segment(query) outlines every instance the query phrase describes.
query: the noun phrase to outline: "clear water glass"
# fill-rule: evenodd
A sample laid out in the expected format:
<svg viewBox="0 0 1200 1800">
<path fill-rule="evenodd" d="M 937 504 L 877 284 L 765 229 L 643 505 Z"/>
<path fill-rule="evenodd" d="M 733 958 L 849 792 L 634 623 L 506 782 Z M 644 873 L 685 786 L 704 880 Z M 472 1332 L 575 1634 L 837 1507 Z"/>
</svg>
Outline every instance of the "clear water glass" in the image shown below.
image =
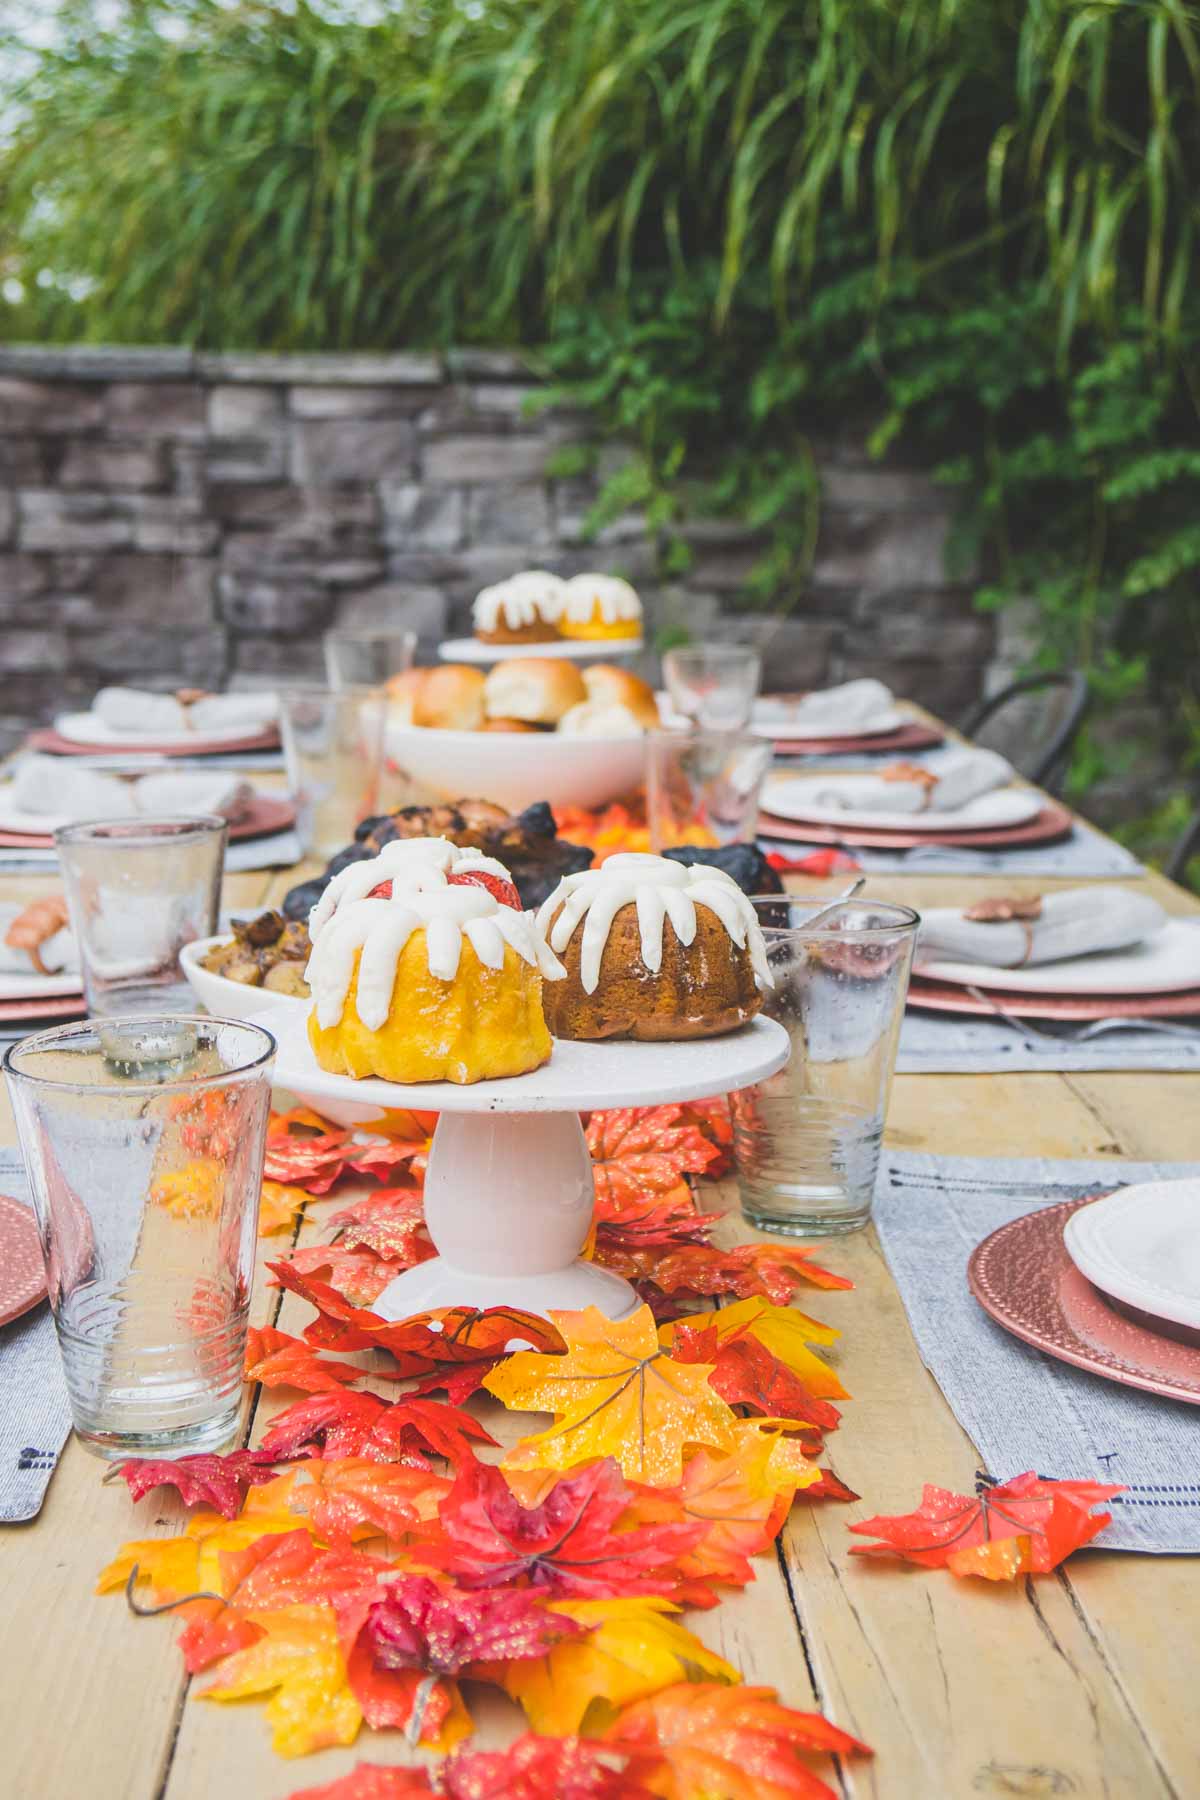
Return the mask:
<svg viewBox="0 0 1200 1800">
<path fill-rule="evenodd" d="M 52 1308 L 76 1432 L 87 1448 L 104 1457 L 175 1456 L 221 1448 L 237 1431 L 275 1041 L 256 1025 L 211 1018 L 165 1016 L 85 1022 L 33 1035 L 8 1049 L 4 1065 L 37 1215 Z"/>
<path fill-rule="evenodd" d="M 380 811 L 383 774 L 383 747 L 386 706 L 383 694 L 374 686 L 319 687 L 289 686 L 280 691 L 281 729 L 290 794 L 297 805 L 297 829 L 306 854 L 329 858 L 348 844 L 359 821 Z"/>
<path fill-rule="evenodd" d="M 695 730 L 650 733 L 646 750 L 646 798 L 651 847 L 656 852 L 679 846 L 713 847 L 755 840 L 761 789 L 773 755 L 770 742 L 736 733 Z"/>
<path fill-rule="evenodd" d="M 84 989 L 89 1011 L 96 1015 L 130 1015 L 193 1010 L 194 998 L 178 957 L 185 944 L 216 932 L 228 828 L 223 817 L 203 816 L 90 821 L 61 828 L 54 835 L 73 933 L 79 946 Z"/>
<path fill-rule="evenodd" d="M 663 676 L 675 712 L 705 729 L 728 731 L 743 729 L 749 722 L 762 677 L 762 660 L 757 650 L 741 646 L 715 643 L 670 650 L 663 657 Z"/>
<path fill-rule="evenodd" d="M 333 689 L 378 687 L 411 668 L 417 644 L 417 633 L 406 629 L 385 630 L 379 628 L 339 629 L 328 630 L 323 637 L 324 658 L 329 686 Z"/>
<path fill-rule="evenodd" d="M 810 930 L 805 926 L 822 902 L 770 897 L 755 900 L 776 987 L 766 995 L 764 1013 L 784 1025 L 791 1039 L 792 1059 L 775 1077 L 732 1096 L 735 1159 L 743 1214 L 752 1225 L 766 1232 L 802 1238 L 857 1230 L 869 1221 L 919 915 L 904 906 L 848 901 Z"/>
</svg>

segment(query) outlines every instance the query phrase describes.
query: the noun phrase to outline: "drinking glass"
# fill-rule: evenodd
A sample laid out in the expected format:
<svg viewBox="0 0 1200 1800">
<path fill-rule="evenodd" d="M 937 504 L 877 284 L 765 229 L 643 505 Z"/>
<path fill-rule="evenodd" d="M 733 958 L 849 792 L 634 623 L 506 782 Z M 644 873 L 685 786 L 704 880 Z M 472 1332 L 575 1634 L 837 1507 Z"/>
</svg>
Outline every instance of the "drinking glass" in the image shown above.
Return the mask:
<svg viewBox="0 0 1200 1800">
<path fill-rule="evenodd" d="M 773 754 L 769 741 L 726 732 L 677 731 L 648 734 L 646 757 L 647 816 L 652 850 L 657 851 L 679 846 L 714 847 L 755 840 L 761 788 Z"/>
<path fill-rule="evenodd" d="M 4 1065 L 37 1216 L 52 1309 L 76 1431 L 87 1448 L 104 1457 L 175 1456 L 221 1448 L 237 1428 L 275 1042 L 257 1025 L 204 1017 L 161 1016 L 75 1023 L 26 1038 L 8 1049 Z"/>
<path fill-rule="evenodd" d="M 383 742 L 386 706 L 378 688 L 357 686 L 334 689 L 294 686 L 281 689 L 281 730 L 290 791 L 298 809 L 297 827 L 305 853 L 328 858 L 350 843 L 356 824 L 379 810 L 383 763 Z"/>
<path fill-rule="evenodd" d="M 791 1060 L 778 1075 L 732 1096 L 735 1156 L 743 1214 L 759 1230 L 789 1236 L 833 1235 L 861 1228 L 870 1217 L 885 1119 L 919 916 L 906 907 L 862 901 L 844 903 L 810 930 L 804 925 L 821 903 L 770 897 L 755 900 L 775 986 L 766 992 L 763 1013 L 785 1025 L 792 1043 Z"/>
<path fill-rule="evenodd" d="M 359 629 L 335 629 L 325 632 L 323 640 L 325 665 L 330 689 L 380 687 L 393 676 L 403 673 L 411 667 L 417 644 L 416 632 L 405 629 L 388 630 L 368 627 Z"/>
<path fill-rule="evenodd" d="M 178 957 L 183 945 L 216 932 L 228 828 L 225 819 L 212 815 L 92 821 L 59 828 L 54 834 L 72 928 L 78 944 L 88 1009 L 93 1015 L 132 1015 L 192 1010 L 194 1001 Z"/>
<path fill-rule="evenodd" d="M 703 728 L 726 731 L 739 730 L 747 726 L 761 681 L 762 663 L 758 651 L 740 646 L 715 643 L 670 650 L 663 657 L 663 676 L 675 711 Z"/>
</svg>

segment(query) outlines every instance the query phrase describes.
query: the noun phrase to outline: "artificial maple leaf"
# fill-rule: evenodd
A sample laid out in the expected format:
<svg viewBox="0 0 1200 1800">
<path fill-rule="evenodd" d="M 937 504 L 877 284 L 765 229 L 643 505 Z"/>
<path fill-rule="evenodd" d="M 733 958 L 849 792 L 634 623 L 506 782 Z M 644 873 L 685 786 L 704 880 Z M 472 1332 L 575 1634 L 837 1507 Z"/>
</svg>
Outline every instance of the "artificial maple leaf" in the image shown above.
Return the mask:
<svg viewBox="0 0 1200 1800">
<path fill-rule="evenodd" d="M 267 1387 L 291 1386 L 310 1393 L 325 1392 L 362 1379 L 367 1372 L 353 1365 L 319 1357 L 310 1345 L 300 1339 L 271 1327 L 250 1328 L 247 1337 L 244 1373 L 247 1381 L 256 1381 Z"/>
<path fill-rule="evenodd" d="M 203 1615 L 189 1618 L 176 1639 L 189 1675 L 199 1673 L 220 1659 L 252 1644 L 264 1635 L 263 1628 L 233 1610 L 211 1603 L 200 1601 L 193 1603 L 195 1610 L 205 1609 Z"/>
<path fill-rule="evenodd" d="M 637 1758 L 599 1742 L 576 1738 L 544 1737 L 527 1732 L 503 1751 L 458 1754 L 440 1771 L 440 1789 L 451 1800 L 654 1800 L 650 1789 L 642 1785 L 635 1772 Z"/>
<path fill-rule="evenodd" d="M 672 1593 L 677 1578 L 671 1565 L 703 1536 L 705 1527 L 682 1521 L 623 1528 L 622 1519 L 636 1499 L 614 1462 L 606 1458 L 554 1482 L 536 1506 L 524 1506 L 496 1467 L 476 1462 L 462 1471 L 439 1509 L 440 1535 L 420 1545 L 420 1560 L 451 1575 L 460 1587 L 480 1588 L 521 1583 L 557 1596 L 592 1597 Z"/>
<path fill-rule="evenodd" d="M 328 1284 L 355 1307 L 369 1308 L 399 1271 L 397 1267 L 367 1250 L 351 1250 L 340 1244 L 300 1246 L 287 1259 L 291 1267 L 304 1276 L 314 1276 Z"/>
<path fill-rule="evenodd" d="M 296 1604 L 252 1615 L 250 1622 L 260 1627 L 262 1635 L 253 1643 L 232 1653 L 219 1665 L 214 1680 L 199 1696 L 219 1703 L 271 1694 L 264 1714 L 272 1729 L 273 1748 L 283 1756 L 301 1755 L 326 1746 L 350 1744 L 356 1736 L 364 1714 L 350 1687 L 334 1614 L 326 1604 Z"/>
<path fill-rule="evenodd" d="M 435 1793 L 424 1770 L 360 1763 L 350 1773 L 331 1782 L 294 1791 L 286 1800 L 410 1800 L 410 1796 L 427 1796 Z"/>
<path fill-rule="evenodd" d="M 682 1187 L 684 1173 L 701 1174 L 718 1159 L 719 1151 L 697 1124 L 687 1119 L 681 1106 L 674 1104 L 647 1108 L 625 1108 L 592 1113 L 586 1131 L 598 1203 L 609 1213 L 619 1211 L 623 1203 L 641 1200 L 647 1196 L 671 1194 Z"/>
<path fill-rule="evenodd" d="M 684 1103 L 681 1109 L 685 1118 L 695 1123 L 718 1149 L 719 1157 L 710 1164 L 704 1174 L 711 1180 L 726 1172 L 733 1162 L 733 1123 L 729 1095 L 718 1095 L 708 1098 Z"/>
<path fill-rule="evenodd" d="M 117 1472 L 125 1479 L 132 1499 L 136 1501 L 159 1486 L 174 1486 L 184 1505 L 209 1505 L 228 1519 L 236 1518 L 248 1486 L 274 1479 L 271 1459 L 260 1452 L 241 1449 L 224 1455 L 208 1454 L 185 1456 L 173 1461 L 162 1459 L 136 1459 L 120 1464 Z"/>
<path fill-rule="evenodd" d="M 791 1369 L 759 1340 L 748 1334 L 721 1342 L 714 1324 L 694 1325 L 679 1320 L 673 1335 L 672 1353 L 677 1361 L 711 1363 L 710 1385 L 730 1405 L 747 1405 L 766 1416 L 787 1418 L 797 1424 L 822 1432 L 837 1428 L 841 1413 L 834 1405 L 812 1393 Z"/>
<path fill-rule="evenodd" d="M 614 1206 L 610 1193 L 597 1194 L 594 1209 L 594 1224 L 597 1240 L 597 1260 L 615 1263 L 620 1251 L 632 1256 L 635 1251 L 709 1243 L 708 1228 L 720 1215 L 697 1213 L 690 1189 L 682 1185 L 664 1195 L 633 1196 Z M 631 1261 L 629 1266 L 636 1271 L 637 1265 Z"/>
<path fill-rule="evenodd" d="M 851 1531 L 883 1540 L 877 1543 L 852 1546 L 852 1553 L 880 1557 L 893 1556 L 928 1567 L 946 1566 L 956 1575 L 972 1574 L 1008 1581 L 1025 1572 L 1047 1573 L 1112 1522 L 1108 1511 L 1093 1515 L 1091 1508 L 1123 1491 L 1122 1487 L 1087 1481 L 1043 1480 L 1030 1470 L 1000 1485 L 983 1485 L 974 1498 L 926 1484 L 919 1507 L 907 1515 L 877 1517 L 850 1525 Z"/>
<path fill-rule="evenodd" d="M 819 1751 L 835 1754 L 871 1754 L 868 1747 L 817 1714 L 800 1712 L 780 1704 L 773 1688 L 684 1682 L 630 1704 L 604 1734 L 605 1741 L 660 1760 L 647 1779 L 653 1793 L 669 1800 L 801 1800 L 837 1800 L 833 1790 L 801 1761 L 800 1752 Z"/>
<path fill-rule="evenodd" d="M 390 1264 L 399 1272 L 433 1256 L 435 1252 L 425 1228 L 422 1194 L 416 1189 L 380 1188 L 334 1215 L 330 1223 L 340 1231 L 341 1240 L 347 1249 L 366 1248 Z"/>
<path fill-rule="evenodd" d="M 310 1108 L 303 1106 L 298 1106 L 281 1113 L 272 1111 L 269 1115 L 266 1137 L 268 1143 L 309 1132 L 325 1134 L 333 1129 L 330 1122 Z"/>
<path fill-rule="evenodd" d="M 552 1426 L 522 1441 L 505 1459 L 514 1467 L 567 1467 L 611 1455 L 628 1477 L 657 1485 L 673 1485 L 681 1479 L 683 1446 L 700 1443 L 724 1449 L 732 1445 L 735 1416 L 707 1383 L 707 1366 L 676 1363 L 660 1345 L 651 1311 L 643 1305 L 627 1319 L 612 1322 L 596 1308 L 551 1314 L 568 1347 L 562 1356 L 520 1351 L 493 1370 L 483 1385 L 509 1408 L 554 1413 Z"/>
<path fill-rule="evenodd" d="M 149 1192 L 149 1200 L 177 1218 L 213 1218 L 220 1212 L 224 1192 L 225 1166 L 221 1161 L 210 1157 L 200 1157 L 190 1161 L 180 1168 L 166 1171 L 154 1179 Z"/>
<path fill-rule="evenodd" d="M 288 1186 L 274 1180 L 264 1180 L 261 1185 L 261 1197 L 258 1227 L 258 1236 L 263 1237 L 283 1231 L 293 1224 L 300 1210 L 307 1202 L 309 1195 L 304 1189 L 294 1186 Z"/>
<path fill-rule="evenodd" d="M 811 1343 L 831 1344 L 841 1335 L 837 1330 L 814 1319 L 794 1307 L 775 1306 L 756 1296 L 729 1304 L 716 1312 L 702 1312 L 662 1326 L 659 1336 L 664 1345 L 673 1346 L 676 1332 L 681 1328 L 714 1329 L 720 1345 L 746 1335 L 753 1336 L 785 1364 L 816 1395 L 826 1400 L 849 1397 L 834 1371 L 808 1347 Z"/>
<path fill-rule="evenodd" d="M 313 1136 L 298 1136 L 290 1132 L 267 1139 L 264 1172 L 266 1179 L 300 1187 L 312 1196 L 324 1195 L 346 1171 L 383 1176 L 428 1155 L 428 1141 L 399 1142 L 389 1139 L 357 1140 L 348 1130 L 336 1130 Z"/>
<path fill-rule="evenodd" d="M 296 1505 L 303 1508 L 318 1532 L 336 1546 L 381 1534 L 395 1540 L 436 1516 L 437 1506 L 451 1485 L 449 1480 L 431 1471 L 398 1463 L 386 1464 L 344 1456 L 330 1463 L 308 1463 L 303 1466 L 312 1479 L 296 1492 Z"/>
<path fill-rule="evenodd" d="M 263 1441 L 262 1451 L 278 1462 L 307 1456 L 324 1458 L 357 1457 L 380 1462 L 405 1462 L 417 1468 L 429 1468 L 426 1452 L 441 1456 L 455 1464 L 473 1459 L 472 1443 L 493 1445 L 496 1441 L 473 1416 L 454 1406 L 409 1396 L 391 1402 L 369 1392 L 353 1393 L 342 1391 L 315 1394 L 277 1416 Z"/>
<path fill-rule="evenodd" d="M 273 1610 L 286 1605 L 326 1602 L 375 1591 L 380 1577 L 391 1566 L 382 1559 L 346 1547 L 327 1548 L 316 1543 L 307 1530 L 298 1527 L 291 1532 L 261 1537 L 240 1550 L 222 1552 L 220 1558 L 221 1590 L 228 1602 L 244 1611 Z"/>
<path fill-rule="evenodd" d="M 587 1635 L 556 1644 L 544 1657 L 487 1671 L 522 1707 L 535 1731 L 551 1734 L 570 1734 L 588 1730 L 593 1723 L 608 1724 L 618 1708 L 686 1679 L 738 1683 L 740 1674 L 671 1616 L 680 1609 L 655 1596 L 622 1599 L 554 1601 L 551 1609 L 586 1627 Z"/>
<path fill-rule="evenodd" d="M 849 1502 L 857 1501 L 861 1496 L 838 1478 L 830 1468 L 822 1467 L 819 1471 L 819 1479 L 807 1485 L 803 1491 L 804 1500 L 808 1501 L 827 1499 Z"/>
<path fill-rule="evenodd" d="M 647 1252 L 637 1257 L 637 1274 L 666 1294 L 702 1297 L 731 1294 L 741 1299 L 761 1294 L 777 1304 L 785 1306 L 802 1280 L 824 1288 L 850 1289 L 854 1284 L 810 1262 L 808 1251 L 772 1245 L 744 1245 L 726 1249 L 687 1244 L 656 1257 Z"/>
</svg>

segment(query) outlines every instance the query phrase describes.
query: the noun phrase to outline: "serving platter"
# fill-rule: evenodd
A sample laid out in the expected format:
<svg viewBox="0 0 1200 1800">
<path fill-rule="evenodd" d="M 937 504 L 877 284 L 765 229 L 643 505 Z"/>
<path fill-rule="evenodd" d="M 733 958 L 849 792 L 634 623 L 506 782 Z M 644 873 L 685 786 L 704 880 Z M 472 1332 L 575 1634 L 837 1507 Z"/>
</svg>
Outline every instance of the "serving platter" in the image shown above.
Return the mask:
<svg viewBox="0 0 1200 1800">
<path fill-rule="evenodd" d="M 1002 829 L 931 833 L 925 830 L 870 830 L 842 824 L 836 828 L 820 824 L 799 824 L 764 811 L 760 814 L 759 835 L 790 842 L 853 848 L 876 848 L 899 851 L 935 843 L 948 848 L 994 849 L 1029 846 L 1060 841 L 1070 836 L 1075 826 L 1069 809 L 1052 802 L 1043 802 L 1037 816 L 1025 824 Z"/>
<path fill-rule="evenodd" d="M 1140 996 L 1200 988 L 1200 919 L 1170 919 L 1143 943 L 1123 949 L 1100 952 L 1021 968 L 1007 968 L 917 956 L 913 971 L 920 977 L 954 985 L 973 986 L 1008 993 L 1069 995 Z"/>
<path fill-rule="evenodd" d="M 1200 1336 L 1200 1180 L 1177 1180 L 1132 1185 L 1075 1211 L 1065 1223 L 1064 1240 L 1066 1251 L 1082 1274 L 1105 1294 L 1148 1317 L 1188 1328 Z"/>
<path fill-rule="evenodd" d="M 487 643 L 474 637 L 445 640 L 438 647 L 438 654 L 445 661 L 488 665 L 529 657 L 565 658 L 572 661 L 607 662 L 639 654 L 645 647 L 645 639 L 640 635 L 634 638 L 552 640 L 547 642 L 508 644 Z"/>
<path fill-rule="evenodd" d="M 277 1039 L 276 1082 L 329 1116 L 346 1104 L 360 1117 L 338 1121 L 370 1124 L 370 1114 L 410 1107 L 439 1113 L 426 1175 L 424 1216 L 438 1256 L 398 1276 L 373 1303 L 373 1310 L 390 1319 L 445 1305 L 510 1306 L 537 1313 L 596 1305 L 611 1318 L 625 1317 L 638 1303 L 630 1284 L 581 1257 L 595 1208 L 592 1167 L 579 1116 L 581 1111 L 699 1098 L 762 1081 L 786 1063 L 791 1045 L 783 1026 L 761 1017 L 722 1037 L 665 1043 L 556 1041 L 550 1061 L 528 1075 L 461 1086 L 447 1082 L 402 1084 L 332 1074 L 319 1068 L 307 1038 L 307 1018 L 289 1006 L 257 1015 Z"/>
<path fill-rule="evenodd" d="M 1064 1228 L 1072 1215 L 1098 1197 L 1090 1196 L 1036 1210 L 999 1228 L 975 1248 L 967 1267 L 968 1287 L 984 1309 L 1004 1329 L 1048 1355 L 1112 1381 L 1194 1404 L 1200 1404 L 1200 1345 L 1178 1341 L 1119 1311 L 1090 1283 L 1072 1261 L 1064 1241 Z"/>
<path fill-rule="evenodd" d="M 886 810 L 847 808 L 820 801 L 819 796 L 835 788 L 846 776 L 814 776 L 778 775 L 768 782 L 764 800 L 774 815 L 796 823 L 845 824 L 853 828 L 873 830 L 911 830 L 918 827 L 923 833 L 940 835 L 945 832 L 1005 829 L 1025 824 L 1035 818 L 1042 809 L 1041 797 L 1031 789 L 1002 788 L 980 795 L 963 807 L 903 814 Z"/>
</svg>

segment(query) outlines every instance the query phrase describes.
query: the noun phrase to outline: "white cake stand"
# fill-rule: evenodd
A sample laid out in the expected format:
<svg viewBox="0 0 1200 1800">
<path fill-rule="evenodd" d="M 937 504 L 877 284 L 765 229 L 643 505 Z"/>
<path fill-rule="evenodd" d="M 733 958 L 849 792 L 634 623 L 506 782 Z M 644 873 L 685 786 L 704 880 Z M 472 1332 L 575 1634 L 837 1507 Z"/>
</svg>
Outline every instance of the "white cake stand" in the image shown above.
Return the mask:
<svg viewBox="0 0 1200 1800">
<path fill-rule="evenodd" d="M 593 1218 L 593 1170 L 579 1116 L 580 1111 L 696 1099 L 749 1086 L 777 1072 L 789 1060 L 789 1036 L 780 1024 L 763 1018 L 722 1037 L 666 1043 L 557 1041 L 549 1063 L 525 1076 L 461 1086 L 446 1082 L 400 1085 L 376 1079 L 355 1080 L 320 1070 L 307 1039 L 307 1019 L 278 1011 L 266 1021 L 278 1040 L 276 1081 L 318 1109 L 349 1102 L 368 1129 L 371 1109 L 435 1110 L 440 1114 L 426 1173 L 424 1201 L 427 1228 L 439 1255 L 399 1275 L 373 1303 L 372 1310 L 391 1320 L 434 1308 L 507 1306 L 538 1314 L 595 1305 L 611 1318 L 625 1317 L 638 1303 L 630 1283 L 579 1257 Z"/>
<path fill-rule="evenodd" d="M 644 638 L 640 635 L 635 638 L 607 639 L 565 639 L 528 643 L 487 643 L 473 637 L 443 641 L 439 646 L 439 656 L 445 661 L 491 665 L 513 659 L 535 657 L 547 657 L 594 662 L 609 662 L 638 654 L 644 649 Z"/>
</svg>

